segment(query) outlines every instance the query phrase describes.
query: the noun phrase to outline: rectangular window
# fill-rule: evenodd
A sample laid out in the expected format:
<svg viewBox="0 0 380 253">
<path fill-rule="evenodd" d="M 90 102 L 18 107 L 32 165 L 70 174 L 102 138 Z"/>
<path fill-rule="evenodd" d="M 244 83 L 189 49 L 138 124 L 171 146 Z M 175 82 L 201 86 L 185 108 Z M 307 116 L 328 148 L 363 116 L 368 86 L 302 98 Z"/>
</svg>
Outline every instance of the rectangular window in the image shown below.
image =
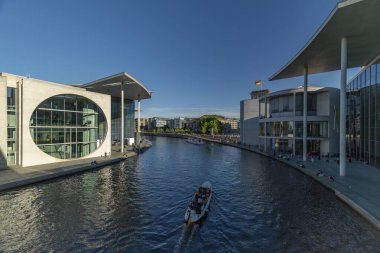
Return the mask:
<svg viewBox="0 0 380 253">
<path fill-rule="evenodd" d="M 17 113 L 16 94 L 16 90 L 15 88 L 7 87 L 7 164 L 10 165 L 15 165 L 17 162 L 18 147 L 17 145 L 18 141 L 17 134 Z"/>
<path fill-rule="evenodd" d="M 296 95 L 296 116 L 302 116 L 303 114 L 303 94 L 301 93 L 297 94 Z"/>
<path fill-rule="evenodd" d="M 265 134 L 265 125 L 264 124 L 266 123 L 260 123 L 259 126 L 259 130 L 260 136 L 264 136 Z"/>
<path fill-rule="evenodd" d="M 300 122 L 295 122 L 295 136 L 298 137 L 303 137 L 303 122 L 298 121 Z"/>
</svg>

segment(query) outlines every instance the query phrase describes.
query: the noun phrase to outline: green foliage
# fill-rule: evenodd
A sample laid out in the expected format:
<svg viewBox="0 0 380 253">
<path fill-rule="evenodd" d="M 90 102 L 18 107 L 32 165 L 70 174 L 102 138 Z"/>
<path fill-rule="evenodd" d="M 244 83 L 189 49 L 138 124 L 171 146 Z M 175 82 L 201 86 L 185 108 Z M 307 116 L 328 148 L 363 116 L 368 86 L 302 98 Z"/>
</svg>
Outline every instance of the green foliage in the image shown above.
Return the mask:
<svg viewBox="0 0 380 253">
<path fill-rule="evenodd" d="M 214 116 L 210 115 L 205 115 L 200 118 L 200 127 L 201 131 L 203 134 L 208 133 L 210 133 L 211 129 L 213 129 L 214 134 L 217 134 L 221 132 L 222 130 L 222 125 L 221 121 Z"/>
</svg>

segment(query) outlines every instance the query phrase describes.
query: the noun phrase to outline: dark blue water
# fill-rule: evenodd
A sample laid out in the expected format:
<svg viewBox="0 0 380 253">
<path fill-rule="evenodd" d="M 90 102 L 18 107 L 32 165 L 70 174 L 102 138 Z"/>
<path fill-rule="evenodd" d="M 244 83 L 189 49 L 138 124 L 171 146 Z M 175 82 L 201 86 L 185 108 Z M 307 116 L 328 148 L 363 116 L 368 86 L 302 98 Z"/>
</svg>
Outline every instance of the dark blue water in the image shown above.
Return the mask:
<svg viewBox="0 0 380 253">
<path fill-rule="evenodd" d="M 15 190 L 1 193 L 0 198 L 0 251 L 9 252 L 145 252 L 380 252 L 380 233 L 353 211 L 338 200 L 333 193 L 294 169 L 255 154 L 230 147 L 211 144 L 200 146 L 190 144 L 181 139 L 153 138 L 153 147 L 140 156 L 109 167 Z M 186 228 L 183 223 L 186 207 L 195 189 L 205 180 L 212 181 L 215 192 L 209 215 L 202 224 Z"/>
</svg>

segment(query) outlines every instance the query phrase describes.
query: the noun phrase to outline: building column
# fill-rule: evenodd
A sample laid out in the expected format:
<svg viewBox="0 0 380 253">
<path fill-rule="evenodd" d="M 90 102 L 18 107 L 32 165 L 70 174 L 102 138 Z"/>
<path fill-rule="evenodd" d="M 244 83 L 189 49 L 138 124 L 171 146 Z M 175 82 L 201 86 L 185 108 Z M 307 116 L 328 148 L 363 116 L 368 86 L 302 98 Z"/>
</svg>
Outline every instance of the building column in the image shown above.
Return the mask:
<svg viewBox="0 0 380 253">
<path fill-rule="evenodd" d="M 340 176 L 345 176 L 346 164 L 346 94 L 347 72 L 347 38 L 343 37 L 341 40 L 341 67 L 340 100 L 340 125 L 339 123 L 340 129 L 340 156 L 339 160 Z"/>
<path fill-rule="evenodd" d="M 122 80 L 121 87 L 121 131 L 121 142 L 120 140 L 121 146 L 121 153 L 124 153 L 124 83 Z"/>
<path fill-rule="evenodd" d="M 295 157 L 296 153 L 296 144 L 295 127 L 296 121 L 293 121 L 293 154 Z M 295 117 L 296 115 L 296 92 L 294 92 L 293 95 L 293 115 L 291 116 Z"/>
<path fill-rule="evenodd" d="M 304 67 L 304 91 L 303 114 L 303 161 L 306 161 L 307 159 L 307 95 L 308 77 L 308 67 L 306 64 Z"/>
<path fill-rule="evenodd" d="M 267 122 L 264 122 L 264 136 L 265 134 L 264 139 L 264 152 L 267 152 Z"/>
<path fill-rule="evenodd" d="M 137 132 L 140 133 L 140 100 L 138 100 L 138 120 L 137 124 L 138 122 L 138 127 Z"/>
<path fill-rule="evenodd" d="M 267 108 L 268 110 L 267 105 L 267 96 L 265 96 L 265 109 L 264 107 L 265 111 L 264 114 L 265 118 L 268 118 L 267 113 Z"/>
<path fill-rule="evenodd" d="M 136 139 L 135 141 L 137 145 L 139 145 L 141 140 L 140 135 L 140 110 L 141 112 L 140 103 L 140 98 L 137 103 L 137 128 Z"/>
</svg>

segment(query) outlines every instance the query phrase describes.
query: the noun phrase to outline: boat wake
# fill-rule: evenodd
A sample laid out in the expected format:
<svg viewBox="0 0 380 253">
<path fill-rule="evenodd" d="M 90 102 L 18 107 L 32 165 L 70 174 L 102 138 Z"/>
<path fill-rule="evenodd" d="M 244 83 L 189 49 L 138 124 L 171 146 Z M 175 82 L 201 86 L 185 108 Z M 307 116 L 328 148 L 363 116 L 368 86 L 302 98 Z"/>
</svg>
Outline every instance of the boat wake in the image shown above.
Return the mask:
<svg viewBox="0 0 380 253">
<path fill-rule="evenodd" d="M 195 234 L 196 234 L 200 227 L 198 224 L 193 224 L 195 225 L 189 226 L 184 225 L 183 228 L 182 233 L 179 238 L 174 248 L 173 252 L 177 253 L 178 252 L 188 252 L 189 246 L 190 246 Z"/>
</svg>

